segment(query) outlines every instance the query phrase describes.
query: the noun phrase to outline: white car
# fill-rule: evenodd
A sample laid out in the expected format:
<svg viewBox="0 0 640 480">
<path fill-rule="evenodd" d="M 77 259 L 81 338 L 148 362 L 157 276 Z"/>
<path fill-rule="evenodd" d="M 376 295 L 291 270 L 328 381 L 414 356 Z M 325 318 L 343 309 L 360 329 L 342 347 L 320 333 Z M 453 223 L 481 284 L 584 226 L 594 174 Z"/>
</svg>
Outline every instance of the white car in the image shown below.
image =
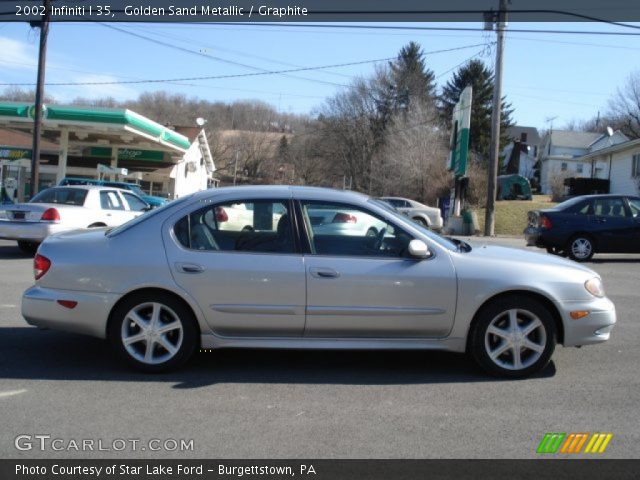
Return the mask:
<svg viewBox="0 0 640 480">
<path fill-rule="evenodd" d="M 412 219 L 413 221 L 433 230 L 441 230 L 443 226 L 443 220 L 441 214 L 440 209 L 434 207 L 430 207 L 413 200 L 399 197 L 381 197 L 382 200 L 391 205 L 399 212 L 406 215 Z"/>
<path fill-rule="evenodd" d="M 132 192 L 116 188 L 96 186 L 66 186 L 50 188 L 42 191 L 27 203 L 2 205 L 3 213 L 0 217 L 0 238 L 17 241 L 19 247 L 25 252 L 33 253 L 44 239 L 50 235 L 60 232 L 85 228 L 118 226 L 140 215 L 150 209 L 149 205 Z"/>
<path fill-rule="evenodd" d="M 254 207 L 252 203 L 236 203 L 217 207 L 215 211 L 216 220 L 219 225 L 218 230 L 235 231 L 246 231 L 261 230 L 254 223 Z M 271 225 L 264 225 L 262 229 L 271 230 L 275 230 L 281 217 L 283 212 L 285 211 L 281 205 L 275 204 L 271 213 L 272 219 Z"/>
<path fill-rule="evenodd" d="M 318 208 L 318 206 L 310 206 L 307 210 L 311 229 L 314 235 L 331 235 L 366 236 L 370 237 L 377 236 L 385 227 L 386 223 L 364 212 L 347 208 L 341 208 L 337 205 L 329 205 L 324 208 Z"/>
</svg>

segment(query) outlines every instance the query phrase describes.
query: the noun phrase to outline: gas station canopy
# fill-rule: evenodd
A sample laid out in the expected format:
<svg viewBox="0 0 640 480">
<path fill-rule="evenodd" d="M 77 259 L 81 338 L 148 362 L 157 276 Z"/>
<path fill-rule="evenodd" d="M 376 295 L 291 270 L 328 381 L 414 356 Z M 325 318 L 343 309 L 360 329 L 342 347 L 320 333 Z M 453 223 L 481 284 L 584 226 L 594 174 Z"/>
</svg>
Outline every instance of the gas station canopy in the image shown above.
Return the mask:
<svg viewBox="0 0 640 480">
<path fill-rule="evenodd" d="M 95 167 L 100 159 L 106 159 L 112 167 L 122 166 L 131 170 L 152 171 L 178 163 L 191 144 L 188 138 L 141 115 L 127 109 L 109 109 L 51 105 L 44 107 L 43 116 L 42 139 L 59 145 L 58 166 L 58 178 L 62 178 L 66 175 L 67 157 L 74 157 L 74 165 L 86 167 Z M 31 134 L 34 124 L 33 118 L 35 109 L 33 105 L 20 103 L 0 103 L 0 128 Z"/>
</svg>

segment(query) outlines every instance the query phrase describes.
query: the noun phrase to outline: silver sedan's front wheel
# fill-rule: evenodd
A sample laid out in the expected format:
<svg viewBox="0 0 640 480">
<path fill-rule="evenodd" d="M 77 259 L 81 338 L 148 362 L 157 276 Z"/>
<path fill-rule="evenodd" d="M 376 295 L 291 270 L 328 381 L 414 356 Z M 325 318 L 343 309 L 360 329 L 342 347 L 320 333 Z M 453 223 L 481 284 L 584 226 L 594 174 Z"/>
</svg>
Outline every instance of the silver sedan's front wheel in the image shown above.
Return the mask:
<svg viewBox="0 0 640 480">
<path fill-rule="evenodd" d="M 479 313 L 475 321 L 470 340 L 471 352 L 479 364 L 490 373 L 511 378 L 519 378 L 528 376 L 544 368 L 549 361 L 555 347 L 556 339 L 556 329 L 554 320 L 547 308 L 540 302 L 530 297 L 512 296 L 492 302 Z"/>
<path fill-rule="evenodd" d="M 111 341 L 123 357 L 133 366 L 141 370 L 155 372 L 167 370 L 183 363 L 191 356 L 197 344 L 197 328 L 193 314 L 184 303 L 171 296 L 141 293 L 133 295 L 120 304 L 114 311 L 111 318 L 109 336 Z"/>
</svg>

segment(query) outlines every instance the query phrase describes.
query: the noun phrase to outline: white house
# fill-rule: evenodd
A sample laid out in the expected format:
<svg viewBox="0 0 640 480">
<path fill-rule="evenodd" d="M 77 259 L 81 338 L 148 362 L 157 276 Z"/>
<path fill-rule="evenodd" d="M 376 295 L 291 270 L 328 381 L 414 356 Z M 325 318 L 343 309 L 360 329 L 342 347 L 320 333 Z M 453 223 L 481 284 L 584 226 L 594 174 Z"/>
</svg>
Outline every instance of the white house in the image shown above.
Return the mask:
<svg viewBox="0 0 640 480">
<path fill-rule="evenodd" d="M 596 149 L 578 159 L 580 161 L 591 166 L 595 172 L 596 178 L 607 178 L 610 182 L 610 193 L 629 195 L 640 195 L 640 139 L 626 141 L 621 143 L 613 143 L 609 145 L 605 143 L 601 144 L 602 148 Z"/>
<path fill-rule="evenodd" d="M 593 132 L 584 132 L 552 130 L 543 137 L 539 150 L 538 160 L 540 164 L 540 181 L 542 194 L 552 194 L 551 187 L 553 178 L 598 178 L 605 179 L 609 178 L 608 164 L 601 162 L 592 162 L 583 158 L 588 155 L 629 141 L 627 137 L 619 131 L 604 134 Z"/>
</svg>

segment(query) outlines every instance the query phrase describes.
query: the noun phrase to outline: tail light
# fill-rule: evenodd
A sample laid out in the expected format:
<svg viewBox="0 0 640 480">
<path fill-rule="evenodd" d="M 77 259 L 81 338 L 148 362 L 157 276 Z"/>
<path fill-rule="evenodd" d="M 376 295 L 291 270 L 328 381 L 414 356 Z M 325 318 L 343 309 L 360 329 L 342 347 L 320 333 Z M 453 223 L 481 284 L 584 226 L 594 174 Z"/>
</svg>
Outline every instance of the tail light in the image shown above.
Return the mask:
<svg viewBox="0 0 640 480">
<path fill-rule="evenodd" d="M 215 211 L 216 217 L 217 222 L 227 222 L 229 218 L 227 213 L 224 208 L 220 207 L 216 207 Z"/>
<path fill-rule="evenodd" d="M 41 221 L 45 221 L 58 222 L 60 221 L 60 216 L 59 211 L 55 208 L 49 208 L 43 213 L 41 217 Z"/>
<path fill-rule="evenodd" d="M 51 265 L 51 261 L 47 258 L 37 253 L 34 259 L 34 272 L 35 280 L 37 280 L 47 273 Z"/>
<path fill-rule="evenodd" d="M 540 228 L 546 229 L 550 229 L 553 227 L 553 223 L 551 221 L 548 216 L 541 215 L 539 218 L 539 224 Z"/>
<path fill-rule="evenodd" d="M 353 215 L 345 213 L 336 213 L 332 221 L 332 223 L 357 223 L 357 217 Z"/>
</svg>

